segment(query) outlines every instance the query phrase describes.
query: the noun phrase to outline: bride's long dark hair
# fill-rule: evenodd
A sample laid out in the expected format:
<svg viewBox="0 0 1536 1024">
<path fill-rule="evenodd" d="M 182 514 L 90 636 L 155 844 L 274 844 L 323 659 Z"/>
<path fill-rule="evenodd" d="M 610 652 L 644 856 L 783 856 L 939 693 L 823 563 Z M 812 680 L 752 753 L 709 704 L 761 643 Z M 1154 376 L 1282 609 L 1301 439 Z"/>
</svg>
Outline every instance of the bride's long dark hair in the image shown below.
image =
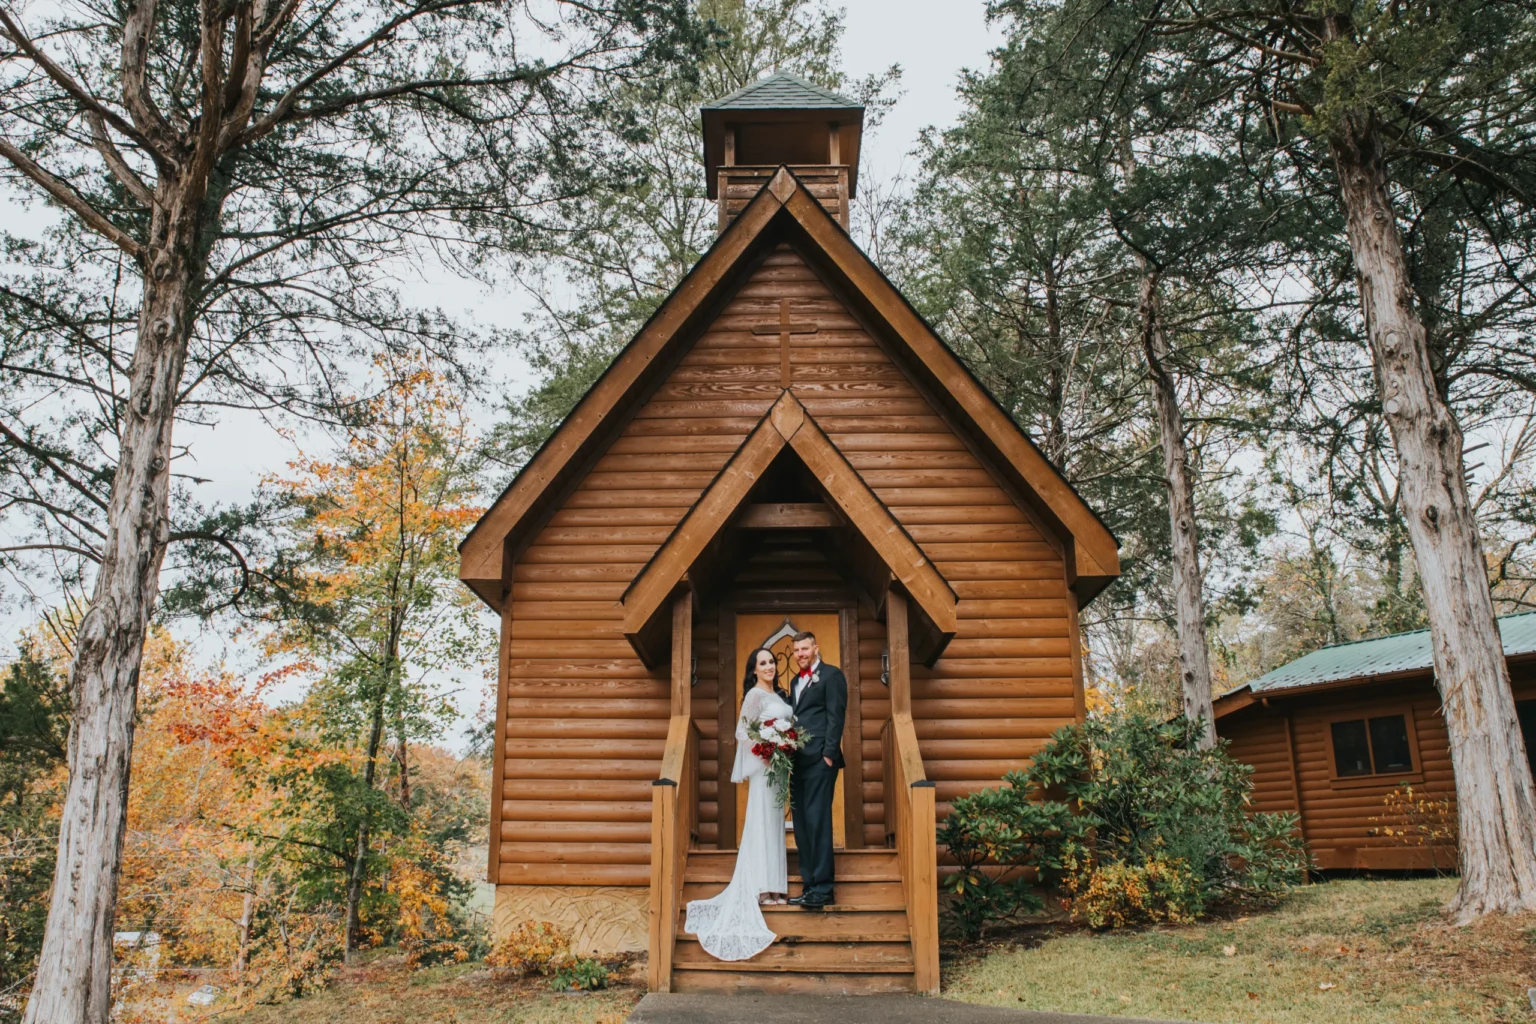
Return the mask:
<svg viewBox="0 0 1536 1024">
<path fill-rule="evenodd" d="M 743 683 L 743 697 L 756 686 L 756 666 L 758 655 L 764 652 L 768 653 L 777 667 L 777 658 L 769 648 L 761 647 L 750 652 L 747 657 L 745 667 Z M 776 680 L 772 691 L 784 698 L 784 693 L 777 685 Z"/>
</svg>

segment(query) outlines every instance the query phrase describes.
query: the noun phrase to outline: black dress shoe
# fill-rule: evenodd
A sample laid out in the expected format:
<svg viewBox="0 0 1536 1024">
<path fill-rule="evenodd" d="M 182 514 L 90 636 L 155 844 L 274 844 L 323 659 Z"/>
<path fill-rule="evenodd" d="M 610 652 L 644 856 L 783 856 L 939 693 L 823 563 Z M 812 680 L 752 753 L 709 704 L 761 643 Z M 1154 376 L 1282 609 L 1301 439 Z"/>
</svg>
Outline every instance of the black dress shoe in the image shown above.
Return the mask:
<svg viewBox="0 0 1536 1024">
<path fill-rule="evenodd" d="M 789 897 L 787 903 L 794 906 L 804 906 L 808 898 L 814 899 L 814 894 L 808 893 L 802 893 L 801 895 Z"/>
<path fill-rule="evenodd" d="M 833 902 L 832 895 L 819 893 L 810 893 L 789 901 L 806 909 L 821 909 Z"/>
</svg>

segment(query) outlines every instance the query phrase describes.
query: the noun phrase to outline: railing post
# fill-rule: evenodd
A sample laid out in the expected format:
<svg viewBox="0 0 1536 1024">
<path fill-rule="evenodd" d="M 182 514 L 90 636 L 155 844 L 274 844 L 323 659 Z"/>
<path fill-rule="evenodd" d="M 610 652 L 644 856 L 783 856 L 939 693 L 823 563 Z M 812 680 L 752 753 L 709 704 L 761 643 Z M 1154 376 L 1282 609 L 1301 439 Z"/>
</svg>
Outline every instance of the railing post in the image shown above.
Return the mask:
<svg viewBox="0 0 1536 1024">
<path fill-rule="evenodd" d="M 650 898 L 648 928 L 648 986 L 651 991 L 670 992 L 674 951 L 687 853 L 695 827 L 697 808 L 697 734 L 691 719 L 692 596 L 685 590 L 673 598 L 671 671 L 670 675 L 669 726 L 660 775 L 653 783 Z"/>
<path fill-rule="evenodd" d="M 936 832 L 936 788 L 934 782 L 925 779 L 912 783 L 909 793 L 911 802 L 910 859 L 912 881 L 908 902 L 914 960 L 914 982 L 917 992 L 934 995 L 939 994 L 939 943 L 937 893 Z"/>
<path fill-rule="evenodd" d="M 924 994 L 939 994 L 939 947 L 937 903 L 936 787 L 926 776 L 917 742 L 915 726 L 912 717 L 908 612 L 905 594 L 893 587 L 886 599 L 891 715 L 889 724 L 887 813 L 895 813 L 894 831 L 909 923 L 914 961 L 914 988 Z"/>
<path fill-rule="evenodd" d="M 678 889 L 673 883 L 676 873 L 676 850 L 674 836 L 676 824 L 678 787 L 675 781 L 663 778 L 653 781 L 653 805 L 651 874 L 649 929 L 648 987 L 650 991 L 670 992 L 672 960 L 678 907 Z"/>
</svg>

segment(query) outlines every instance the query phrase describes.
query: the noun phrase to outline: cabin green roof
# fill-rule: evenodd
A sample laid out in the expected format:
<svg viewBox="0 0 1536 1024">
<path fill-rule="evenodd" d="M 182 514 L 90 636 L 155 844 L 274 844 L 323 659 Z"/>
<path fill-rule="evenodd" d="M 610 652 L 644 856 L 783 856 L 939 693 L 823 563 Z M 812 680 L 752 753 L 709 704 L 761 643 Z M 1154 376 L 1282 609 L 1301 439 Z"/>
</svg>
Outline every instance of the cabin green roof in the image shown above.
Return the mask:
<svg viewBox="0 0 1536 1024">
<path fill-rule="evenodd" d="M 749 84 L 713 102 L 702 106 L 703 110 L 762 110 L 766 109 L 789 110 L 812 109 L 862 109 L 862 104 L 788 72 L 777 72 Z"/>
<path fill-rule="evenodd" d="M 1244 685 L 1254 694 L 1326 684 L 1358 681 L 1419 671 L 1432 672 L 1433 665 L 1429 630 L 1422 629 L 1322 648 L 1277 668 Z M 1506 658 L 1536 654 L 1536 611 L 1505 616 L 1498 620 Z M 1232 693 L 1245 688 L 1239 685 Z"/>
</svg>

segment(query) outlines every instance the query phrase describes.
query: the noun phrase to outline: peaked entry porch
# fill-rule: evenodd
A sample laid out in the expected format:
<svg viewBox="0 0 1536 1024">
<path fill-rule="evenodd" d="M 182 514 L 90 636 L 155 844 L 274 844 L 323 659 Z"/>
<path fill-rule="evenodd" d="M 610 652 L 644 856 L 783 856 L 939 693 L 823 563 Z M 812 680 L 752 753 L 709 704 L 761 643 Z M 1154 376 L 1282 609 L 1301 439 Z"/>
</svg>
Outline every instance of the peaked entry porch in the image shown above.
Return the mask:
<svg viewBox="0 0 1536 1024">
<path fill-rule="evenodd" d="M 956 629 L 956 599 L 952 589 L 787 389 L 626 591 L 624 632 L 645 661 L 660 663 L 664 643 L 670 662 L 670 717 L 662 768 L 653 785 L 649 925 L 650 987 L 655 990 L 937 991 L 937 911 L 934 785 L 925 777 L 911 716 L 910 662 L 933 663 Z M 789 636 L 806 628 L 816 633 L 825 658 L 849 676 L 849 706 L 842 743 L 848 766 L 839 779 L 834 815 L 838 903 L 824 911 L 773 910 L 771 924 L 781 940 L 750 962 L 724 963 L 711 959 L 680 929 L 687 900 L 715 894 L 730 880 L 739 828 L 738 791 L 730 781 L 746 654 L 761 645 L 775 652 L 787 688 Z M 863 695 L 875 679 L 887 690 L 877 757 L 866 758 Z M 715 653 L 715 701 L 696 711 L 692 697 L 701 653 Z M 715 738 L 712 763 L 700 757 L 706 731 Z"/>
<path fill-rule="evenodd" d="M 711 959 L 682 928 L 688 900 L 713 897 L 729 882 L 734 864 L 734 789 L 727 780 L 735 752 L 718 743 L 717 764 L 725 767 L 714 781 L 715 843 L 706 843 L 700 813 L 707 805 L 700 755 L 701 731 L 692 710 L 694 591 L 684 586 L 671 598 L 672 640 L 671 714 L 660 776 L 653 782 L 648 981 L 652 991 L 811 992 L 842 994 L 889 992 L 939 992 L 935 788 L 924 772 L 911 713 L 909 601 L 900 584 L 892 582 L 882 597 L 887 651 L 881 658 L 890 692 L 890 713 L 880 732 L 881 820 L 873 824 L 884 841 L 865 846 L 867 805 L 850 812 L 850 805 L 863 802 L 863 743 L 844 747 L 850 766 L 838 782 L 843 797 L 836 809 L 836 903 L 821 910 L 781 907 L 766 908 L 769 924 L 780 940 L 752 960 L 730 963 Z M 822 631 L 813 619 L 849 620 L 846 608 L 835 615 L 785 614 Z M 838 636 L 836 646 L 855 653 L 848 666 L 859 665 L 857 632 L 851 643 Z M 856 703 L 851 700 L 847 732 L 863 733 Z M 800 891 L 791 835 L 790 882 L 792 895 Z M 750 650 L 772 636 L 729 645 Z M 722 674 L 721 707 L 729 706 L 724 687 L 732 678 Z M 742 614 L 734 621 L 743 627 L 759 616 Z"/>
</svg>

